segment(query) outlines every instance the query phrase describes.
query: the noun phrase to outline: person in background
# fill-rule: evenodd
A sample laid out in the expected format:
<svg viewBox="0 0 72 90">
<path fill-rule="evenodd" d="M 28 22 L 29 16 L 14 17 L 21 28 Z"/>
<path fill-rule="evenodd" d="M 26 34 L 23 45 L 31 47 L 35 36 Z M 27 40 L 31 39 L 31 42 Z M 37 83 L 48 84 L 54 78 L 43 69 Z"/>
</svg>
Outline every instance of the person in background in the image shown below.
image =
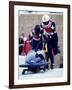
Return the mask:
<svg viewBox="0 0 72 90">
<path fill-rule="evenodd" d="M 24 38 L 25 36 L 23 32 L 19 38 L 19 55 L 23 54 L 22 53 L 22 51 L 24 44 Z"/>
<path fill-rule="evenodd" d="M 30 43 L 29 36 L 24 38 L 24 43 L 23 47 L 22 52 L 23 55 L 27 55 L 28 53 L 32 48 L 31 44 Z"/>
</svg>

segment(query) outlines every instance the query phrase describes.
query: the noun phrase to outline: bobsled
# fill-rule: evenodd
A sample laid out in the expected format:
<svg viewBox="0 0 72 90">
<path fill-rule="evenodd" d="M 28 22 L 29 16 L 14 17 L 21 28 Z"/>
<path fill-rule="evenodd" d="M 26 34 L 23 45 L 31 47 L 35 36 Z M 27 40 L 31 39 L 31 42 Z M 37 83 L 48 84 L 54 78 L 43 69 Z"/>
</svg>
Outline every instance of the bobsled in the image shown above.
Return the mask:
<svg viewBox="0 0 72 90">
<path fill-rule="evenodd" d="M 45 71 L 48 66 L 48 64 L 47 60 L 45 60 L 44 56 L 42 51 L 34 52 L 36 51 L 31 50 L 27 55 L 25 60 L 25 64 L 21 64 L 20 67 L 23 68 L 22 74 L 25 74 L 26 71 L 31 71 L 33 73 L 37 73 L 42 70 Z"/>
</svg>

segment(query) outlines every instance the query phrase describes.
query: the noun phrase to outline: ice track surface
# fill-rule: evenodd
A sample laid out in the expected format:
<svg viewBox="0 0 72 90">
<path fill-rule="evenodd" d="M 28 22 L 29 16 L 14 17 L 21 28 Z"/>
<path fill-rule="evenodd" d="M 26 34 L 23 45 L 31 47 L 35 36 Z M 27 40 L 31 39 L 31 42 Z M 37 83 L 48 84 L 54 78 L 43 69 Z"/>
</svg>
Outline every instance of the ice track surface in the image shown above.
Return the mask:
<svg viewBox="0 0 72 90">
<path fill-rule="evenodd" d="M 30 72 L 30 71 L 25 73 L 25 74 L 22 75 L 22 72 L 24 68 L 20 68 L 19 66 L 19 72 L 18 76 L 19 74 L 19 79 L 28 79 L 32 78 L 30 79 L 41 78 L 49 78 L 62 77 L 63 75 L 63 68 L 56 68 L 52 70 L 51 69 L 44 71 L 46 72 L 42 71 L 38 72 L 39 73 L 34 73 Z M 26 63 L 25 62 L 25 60 L 26 56 L 19 56 L 19 65 Z"/>
</svg>

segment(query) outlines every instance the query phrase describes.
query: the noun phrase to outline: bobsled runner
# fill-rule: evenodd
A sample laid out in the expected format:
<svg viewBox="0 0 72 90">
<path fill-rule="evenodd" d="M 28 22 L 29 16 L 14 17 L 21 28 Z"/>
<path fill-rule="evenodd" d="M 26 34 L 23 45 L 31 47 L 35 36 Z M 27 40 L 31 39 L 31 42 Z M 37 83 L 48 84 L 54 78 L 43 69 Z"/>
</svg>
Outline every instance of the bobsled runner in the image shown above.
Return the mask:
<svg viewBox="0 0 72 90">
<path fill-rule="evenodd" d="M 25 64 L 20 65 L 19 67 L 24 68 L 22 72 L 22 74 L 25 74 L 26 71 L 31 71 L 32 73 L 36 73 L 40 71 L 41 70 L 45 71 L 46 69 L 47 67 L 48 69 L 48 63 L 46 59 L 45 61 L 44 55 L 43 57 L 42 53 L 36 53 L 33 51 L 32 51 L 28 53 L 26 57 Z"/>
</svg>

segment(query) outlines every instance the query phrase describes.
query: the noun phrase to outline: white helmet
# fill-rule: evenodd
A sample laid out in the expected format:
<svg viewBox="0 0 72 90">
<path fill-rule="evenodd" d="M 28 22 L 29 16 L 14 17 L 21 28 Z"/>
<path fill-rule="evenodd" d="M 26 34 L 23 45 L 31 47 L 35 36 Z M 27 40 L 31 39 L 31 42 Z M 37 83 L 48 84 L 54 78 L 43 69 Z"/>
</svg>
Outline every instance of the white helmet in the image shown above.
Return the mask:
<svg viewBox="0 0 72 90">
<path fill-rule="evenodd" d="M 49 21 L 50 17 L 47 15 L 43 15 L 42 20 L 42 22 L 46 22 Z"/>
</svg>

